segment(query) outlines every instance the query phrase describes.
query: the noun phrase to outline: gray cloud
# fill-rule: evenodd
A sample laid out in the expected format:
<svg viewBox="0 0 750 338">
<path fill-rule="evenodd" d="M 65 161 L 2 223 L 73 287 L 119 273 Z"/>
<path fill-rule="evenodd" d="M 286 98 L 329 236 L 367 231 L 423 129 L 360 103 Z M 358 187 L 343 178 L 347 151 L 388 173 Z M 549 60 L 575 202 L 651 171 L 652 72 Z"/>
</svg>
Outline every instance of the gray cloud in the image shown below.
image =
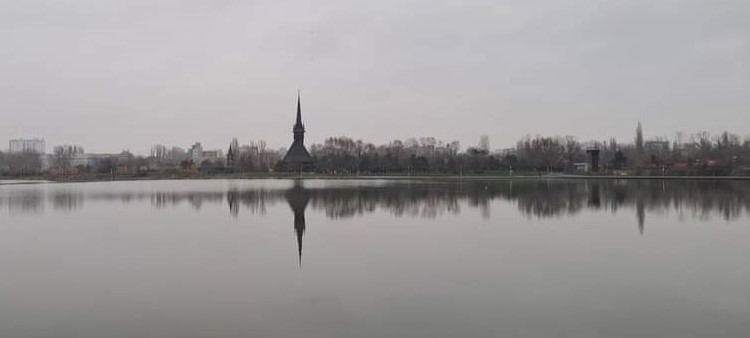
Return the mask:
<svg viewBox="0 0 750 338">
<path fill-rule="evenodd" d="M 490 135 L 494 147 L 510 146 L 523 134 L 574 134 L 586 139 L 615 137 L 630 141 L 637 121 L 643 121 L 647 136 L 672 135 L 677 131 L 724 130 L 748 134 L 750 73 L 750 3 L 743 1 L 373 1 L 363 2 L 341 1 L 106 1 L 0 1 L 0 138 L 44 136 L 49 144 L 78 143 L 93 151 L 117 151 L 124 147 L 143 153 L 154 143 L 186 146 L 195 140 L 222 149 L 234 135 L 243 142 L 265 138 L 271 146 L 289 146 L 297 86 L 302 88 L 303 109 L 310 141 L 319 143 L 326 136 L 346 135 L 376 142 L 426 135 L 473 145 L 481 133 Z"/>
</svg>

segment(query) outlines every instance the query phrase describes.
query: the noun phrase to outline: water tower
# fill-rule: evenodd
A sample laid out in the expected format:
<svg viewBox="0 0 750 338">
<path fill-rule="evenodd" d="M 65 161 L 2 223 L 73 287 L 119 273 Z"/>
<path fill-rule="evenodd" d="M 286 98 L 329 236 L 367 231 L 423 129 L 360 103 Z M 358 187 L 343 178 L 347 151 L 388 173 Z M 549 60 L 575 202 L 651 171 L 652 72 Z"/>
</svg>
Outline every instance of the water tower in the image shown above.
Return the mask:
<svg viewBox="0 0 750 338">
<path fill-rule="evenodd" d="M 587 148 L 586 153 L 589 154 L 590 158 L 590 168 L 591 172 L 598 172 L 599 170 L 599 157 L 600 151 L 597 146 L 594 146 Z"/>
</svg>

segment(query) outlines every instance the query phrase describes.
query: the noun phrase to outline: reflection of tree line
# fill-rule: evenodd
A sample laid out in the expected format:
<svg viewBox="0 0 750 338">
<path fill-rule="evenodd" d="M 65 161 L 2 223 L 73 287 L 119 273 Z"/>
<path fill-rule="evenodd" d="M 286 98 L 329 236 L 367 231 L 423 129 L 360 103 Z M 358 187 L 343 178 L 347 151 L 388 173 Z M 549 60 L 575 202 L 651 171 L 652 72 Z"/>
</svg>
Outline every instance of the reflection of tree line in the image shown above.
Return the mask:
<svg viewBox="0 0 750 338">
<path fill-rule="evenodd" d="M 380 209 L 389 211 L 396 216 L 436 217 L 444 213 L 458 213 L 463 200 L 469 207 L 480 207 L 487 215 L 490 202 L 495 199 L 514 201 L 524 215 L 544 218 L 575 214 L 585 210 L 608 210 L 615 212 L 622 208 L 635 209 L 642 223 L 644 212 L 661 213 L 671 210 L 695 217 L 708 217 L 715 213 L 727 220 L 738 218 L 743 212 L 750 211 L 750 184 L 741 182 L 684 181 L 579 181 L 530 180 L 526 181 L 470 181 L 462 183 L 428 183 L 396 184 L 380 187 L 360 187 L 310 190 L 311 206 L 315 209 L 323 210 L 331 218 L 353 217 Z"/>
<path fill-rule="evenodd" d="M 503 181 L 429 182 L 396 182 L 381 186 L 354 186 L 317 189 L 302 189 L 309 196 L 311 208 L 324 211 L 329 218 L 344 218 L 362 215 L 379 209 L 388 211 L 395 216 L 436 217 L 446 213 L 459 213 L 462 200 L 470 207 L 480 207 L 488 217 L 490 202 L 495 199 L 514 201 L 522 214 L 543 218 L 575 214 L 583 210 L 605 209 L 614 212 L 621 208 L 631 208 L 636 210 L 641 224 L 647 211 L 654 213 L 672 210 L 695 217 L 707 217 L 716 212 L 725 220 L 737 218 L 745 211 L 750 210 L 750 184 L 742 182 L 712 181 L 577 181 L 531 180 L 526 181 Z M 227 193 L 211 192 L 157 193 L 159 204 L 177 204 L 186 199 L 197 209 L 203 201 L 220 202 L 225 198 L 233 215 L 238 215 L 241 209 L 254 213 L 264 213 L 268 204 L 274 204 L 288 199 L 289 191 L 301 191 L 299 187 L 291 190 L 231 190 Z"/>
<path fill-rule="evenodd" d="M 519 209 L 525 214 L 540 217 L 550 217 L 567 214 L 575 214 L 585 209 L 617 211 L 621 208 L 634 208 L 642 219 L 644 210 L 656 213 L 663 213 L 671 210 L 696 217 L 708 217 L 713 213 L 717 213 L 724 219 L 728 220 L 737 218 L 744 212 L 750 211 L 750 184 L 743 182 L 713 181 L 677 181 L 643 180 L 621 181 L 603 180 L 599 181 L 572 182 L 568 181 L 541 181 L 525 184 L 514 183 L 512 193 L 509 188 L 501 193 L 502 197 L 517 201 Z"/>
<path fill-rule="evenodd" d="M 342 218 L 351 217 L 373 212 L 379 208 L 390 211 L 394 215 L 400 217 L 404 216 L 435 217 L 447 212 L 456 213 L 460 212 L 459 203 L 461 197 L 453 184 L 447 185 L 434 185 L 414 184 L 408 185 L 401 184 L 392 186 L 374 187 L 361 187 L 330 189 L 313 190 L 311 194 L 311 205 L 313 209 L 324 210 L 327 216 L 331 218 Z"/>
<path fill-rule="evenodd" d="M 42 213 L 47 203 L 51 204 L 53 209 L 57 211 L 70 211 L 78 209 L 82 207 L 84 202 L 84 196 L 71 191 L 61 191 L 48 194 L 42 191 L 36 190 L 29 190 L 27 191 L 13 192 L 6 195 L 0 195 L 0 209 L 7 209 L 9 213 Z"/>
<path fill-rule="evenodd" d="M 575 214 L 584 210 L 608 210 L 615 212 L 622 208 L 634 209 L 640 222 L 645 218 L 645 212 L 658 213 L 674 211 L 682 215 L 706 218 L 717 214 L 728 221 L 750 211 L 750 184 L 745 182 L 713 181 L 607 180 L 595 181 L 535 180 L 497 181 L 394 182 L 378 186 L 347 186 L 307 189 L 302 186 L 286 190 L 262 189 L 231 189 L 227 191 L 189 191 L 86 193 L 71 190 L 48 192 L 31 189 L 13 193 L 0 194 L 0 206 L 14 212 L 42 212 L 46 203 L 50 203 L 55 210 L 72 210 L 82 207 L 84 199 L 93 200 L 129 202 L 147 200 L 156 208 L 165 208 L 187 203 L 197 210 L 205 203 L 227 203 L 231 214 L 236 216 L 243 210 L 253 213 L 264 213 L 269 205 L 288 201 L 291 195 L 302 190 L 309 198 L 309 207 L 324 211 L 329 218 L 348 218 L 384 209 L 396 216 L 435 217 L 448 213 L 459 213 L 463 203 L 471 207 L 480 207 L 488 217 L 490 201 L 497 199 L 513 201 L 524 215 L 544 218 Z"/>
</svg>

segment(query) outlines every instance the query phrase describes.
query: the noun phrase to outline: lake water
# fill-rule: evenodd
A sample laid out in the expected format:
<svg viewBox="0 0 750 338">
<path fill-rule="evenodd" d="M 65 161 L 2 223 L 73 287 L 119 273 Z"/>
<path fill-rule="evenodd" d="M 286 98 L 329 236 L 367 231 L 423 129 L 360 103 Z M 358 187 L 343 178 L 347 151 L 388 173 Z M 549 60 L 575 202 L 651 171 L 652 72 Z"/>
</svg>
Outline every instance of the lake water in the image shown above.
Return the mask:
<svg viewBox="0 0 750 338">
<path fill-rule="evenodd" d="M 0 337 L 559 337 L 750 337 L 750 182 L 668 181 L 499 180 L 495 181 L 282 180 L 206 180 L 0 185 Z"/>
</svg>

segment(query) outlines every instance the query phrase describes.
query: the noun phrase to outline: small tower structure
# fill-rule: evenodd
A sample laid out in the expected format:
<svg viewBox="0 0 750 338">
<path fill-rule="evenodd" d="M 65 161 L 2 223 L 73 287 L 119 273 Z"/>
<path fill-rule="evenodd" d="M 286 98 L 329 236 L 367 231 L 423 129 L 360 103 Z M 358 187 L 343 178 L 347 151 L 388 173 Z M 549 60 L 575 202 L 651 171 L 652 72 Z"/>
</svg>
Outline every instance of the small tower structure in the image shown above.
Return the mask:
<svg viewBox="0 0 750 338">
<path fill-rule="evenodd" d="M 599 170 L 599 161 L 600 149 L 597 147 L 589 147 L 586 151 L 586 153 L 590 155 L 590 171 L 593 172 L 598 172 Z"/>
</svg>

